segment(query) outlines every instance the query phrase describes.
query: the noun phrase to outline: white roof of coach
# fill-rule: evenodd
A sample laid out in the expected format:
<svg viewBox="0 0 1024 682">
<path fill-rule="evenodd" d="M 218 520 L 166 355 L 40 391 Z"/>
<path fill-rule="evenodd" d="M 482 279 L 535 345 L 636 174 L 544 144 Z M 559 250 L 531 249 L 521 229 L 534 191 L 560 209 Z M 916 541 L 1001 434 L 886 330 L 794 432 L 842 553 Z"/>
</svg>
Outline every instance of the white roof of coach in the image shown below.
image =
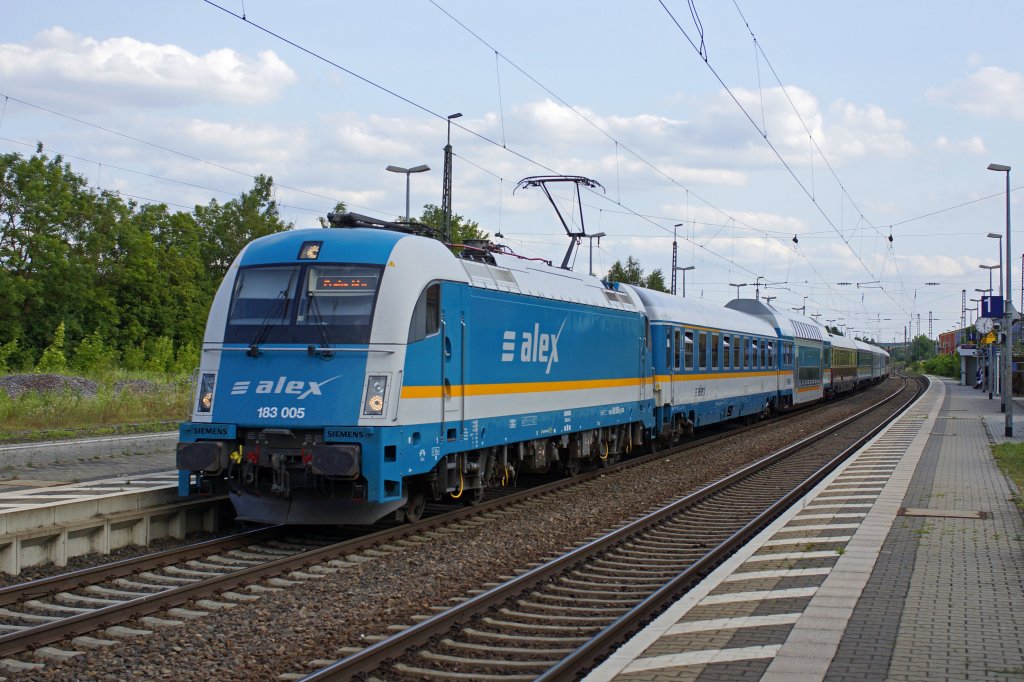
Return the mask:
<svg viewBox="0 0 1024 682">
<path fill-rule="evenodd" d="M 728 303 L 726 307 L 763 319 L 779 331 L 782 336 L 825 342 L 828 341 L 828 334 L 824 327 L 811 318 L 779 310 L 756 299 L 735 299 Z"/>
<path fill-rule="evenodd" d="M 881 355 L 889 358 L 889 353 L 885 350 L 875 345 L 858 340 L 854 340 L 859 349 Z"/>
<path fill-rule="evenodd" d="M 468 277 L 471 286 L 527 295 L 547 299 L 636 312 L 642 312 L 642 303 L 627 291 L 607 289 L 598 277 L 553 267 L 543 263 L 519 258 L 505 254 L 494 253 L 495 266 L 475 261 L 459 260 Z"/>
<path fill-rule="evenodd" d="M 841 335 L 835 335 L 831 334 L 828 335 L 833 347 L 855 350 L 858 348 L 854 340 Z"/>
<path fill-rule="evenodd" d="M 774 337 L 776 333 L 773 327 L 762 319 L 701 299 L 685 298 L 665 293 L 628 285 L 621 285 L 621 289 L 631 289 L 645 305 L 649 317 L 652 322 L 669 322 Z"/>
</svg>

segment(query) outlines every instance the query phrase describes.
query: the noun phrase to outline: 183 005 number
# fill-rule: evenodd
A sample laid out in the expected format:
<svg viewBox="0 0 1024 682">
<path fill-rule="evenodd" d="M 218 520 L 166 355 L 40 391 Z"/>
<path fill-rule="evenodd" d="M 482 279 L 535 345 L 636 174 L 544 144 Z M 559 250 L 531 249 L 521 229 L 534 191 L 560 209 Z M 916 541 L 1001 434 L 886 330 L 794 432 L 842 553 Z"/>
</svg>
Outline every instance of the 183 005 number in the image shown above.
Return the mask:
<svg viewBox="0 0 1024 682">
<path fill-rule="evenodd" d="M 258 418 L 262 419 L 275 418 L 279 416 L 286 419 L 303 419 L 305 415 L 305 408 L 287 407 L 282 408 L 272 407 L 258 407 L 257 412 Z"/>
</svg>

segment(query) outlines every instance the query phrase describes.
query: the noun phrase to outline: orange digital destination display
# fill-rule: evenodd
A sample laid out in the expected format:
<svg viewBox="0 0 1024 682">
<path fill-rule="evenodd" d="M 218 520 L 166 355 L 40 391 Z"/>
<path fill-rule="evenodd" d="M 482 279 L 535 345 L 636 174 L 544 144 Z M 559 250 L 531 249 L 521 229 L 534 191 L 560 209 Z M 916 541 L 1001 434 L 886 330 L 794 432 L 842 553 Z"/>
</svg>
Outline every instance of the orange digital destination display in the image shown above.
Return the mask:
<svg viewBox="0 0 1024 682">
<path fill-rule="evenodd" d="M 316 290 L 323 290 L 348 289 L 367 289 L 372 288 L 371 283 L 360 277 L 346 277 L 318 276 L 316 279 Z"/>
</svg>

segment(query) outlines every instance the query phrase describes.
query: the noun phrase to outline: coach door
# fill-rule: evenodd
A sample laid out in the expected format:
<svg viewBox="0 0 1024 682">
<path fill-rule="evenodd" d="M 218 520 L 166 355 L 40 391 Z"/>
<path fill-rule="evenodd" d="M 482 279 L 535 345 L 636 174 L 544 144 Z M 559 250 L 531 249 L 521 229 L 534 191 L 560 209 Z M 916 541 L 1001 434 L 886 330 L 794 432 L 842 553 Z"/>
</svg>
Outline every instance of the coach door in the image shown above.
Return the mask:
<svg viewBox="0 0 1024 682">
<path fill-rule="evenodd" d="M 459 439 L 465 412 L 465 393 L 464 388 L 466 335 L 467 331 L 462 287 L 451 283 L 442 283 L 441 348 L 442 414 L 442 440 L 453 442 Z"/>
</svg>

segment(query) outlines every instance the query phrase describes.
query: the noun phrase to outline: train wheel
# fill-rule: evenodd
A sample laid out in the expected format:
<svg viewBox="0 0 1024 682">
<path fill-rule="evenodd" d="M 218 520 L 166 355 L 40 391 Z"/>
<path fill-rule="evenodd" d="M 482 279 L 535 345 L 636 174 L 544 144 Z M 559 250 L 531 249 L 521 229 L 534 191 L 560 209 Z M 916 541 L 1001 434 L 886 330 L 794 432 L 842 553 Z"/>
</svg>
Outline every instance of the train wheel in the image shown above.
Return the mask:
<svg viewBox="0 0 1024 682">
<path fill-rule="evenodd" d="M 566 477 L 574 477 L 579 474 L 581 466 L 581 461 L 579 458 L 569 457 L 562 461 L 562 464 L 564 473 Z"/>
<path fill-rule="evenodd" d="M 464 504 L 467 506 L 475 506 L 481 503 L 485 497 L 485 492 L 483 488 L 475 488 L 477 489 L 466 490 L 464 496 Z"/>
<path fill-rule="evenodd" d="M 401 509 L 404 514 L 404 520 L 412 524 L 421 518 L 426 505 L 426 496 L 422 486 L 414 484 L 410 488 L 406 504 Z"/>
</svg>

